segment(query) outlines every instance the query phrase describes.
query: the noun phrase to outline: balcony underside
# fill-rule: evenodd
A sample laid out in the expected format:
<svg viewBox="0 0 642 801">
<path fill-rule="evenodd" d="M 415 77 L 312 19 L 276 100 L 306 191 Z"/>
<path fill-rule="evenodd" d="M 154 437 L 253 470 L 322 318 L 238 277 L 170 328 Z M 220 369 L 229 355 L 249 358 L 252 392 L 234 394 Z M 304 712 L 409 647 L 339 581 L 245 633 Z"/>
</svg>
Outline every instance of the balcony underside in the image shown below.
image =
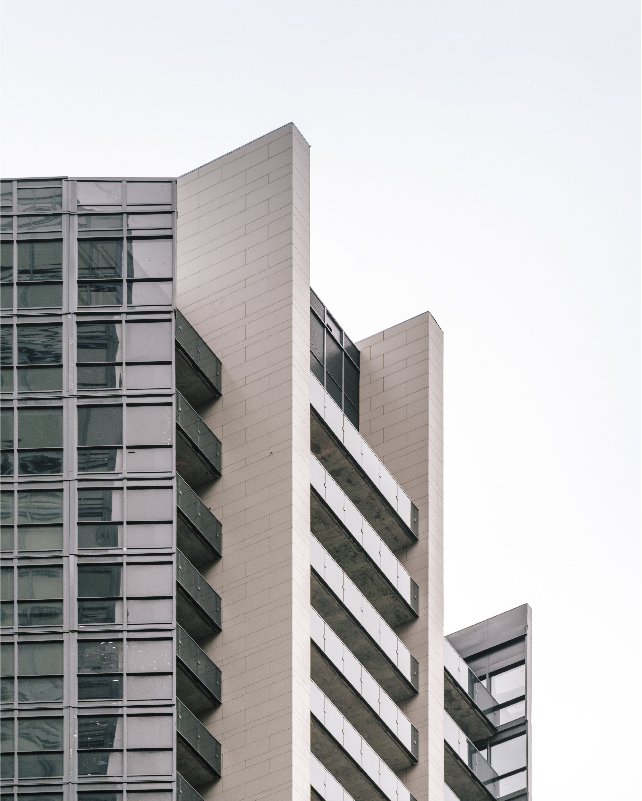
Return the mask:
<svg viewBox="0 0 642 801">
<path fill-rule="evenodd" d="M 348 644 L 352 652 L 372 676 L 396 703 L 415 695 L 417 691 L 385 653 L 374 641 L 314 570 L 311 573 L 311 605 L 336 633 L 343 642 Z"/>
<path fill-rule="evenodd" d="M 196 407 L 219 398 L 221 394 L 217 387 L 189 356 L 177 342 L 175 350 L 176 387 L 185 396 L 192 406 Z"/>
<path fill-rule="evenodd" d="M 196 787 L 213 782 L 220 778 L 220 773 L 217 772 L 215 766 L 211 765 L 198 754 L 180 734 L 177 737 L 177 770 L 188 782 L 192 787 Z"/>
<path fill-rule="evenodd" d="M 336 438 L 324 421 L 311 408 L 311 449 L 313 453 L 392 551 L 414 544 L 418 539 L 351 456 L 348 450 Z"/>
<path fill-rule="evenodd" d="M 345 572 L 359 588 L 389 625 L 393 627 L 409 622 L 417 618 L 417 614 L 381 570 L 377 566 L 354 537 L 337 518 L 315 491 L 311 489 L 311 531 Z"/>
<path fill-rule="evenodd" d="M 189 560 L 196 567 L 200 567 L 213 561 L 220 558 L 221 554 L 214 544 L 207 539 L 188 519 L 179 508 L 177 516 L 177 547 Z"/>
<path fill-rule="evenodd" d="M 317 720 L 315 716 L 311 714 L 311 752 L 336 779 L 355 801 L 391 801 L 373 781 L 372 781 L 364 770 L 350 757 L 341 744 L 337 742 L 322 724 Z"/>
<path fill-rule="evenodd" d="M 215 454 L 209 455 L 199 448 L 193 440 L 177 424 L 176 453 L 176 470 L 191 487 L 197 487 L 215 480 L 221 476 L 220 465 Z"/>
<path fill-rule="evenodd" d="M 497 732 L 496 728 L 460 685 L 450 674 L 448 670 L 444 670 L 444 689 L 445 709 L 470 740 L 474 742 L 493 736 Z"/>
<path fill-rule="evenodd" d="M 176 795 L 177 801 L 203 801 L 202 796 L 178 773 L 176 777 L 177 783 L 177 790 Z"/>
<path fill-rule="evenodd" d="M 176 596 L 176 615 L 177 623 L 184 628 L 193 639 L 197 641 L 214 635 L 220 632 L 221 628 L 214 616 L 209 614 L 197 601 L 178 584 Z"/>
<path fill-rule="evenodd" d="M 374 711 L 367 704 L 365 700 L 315 644 L 311 642 L 311 678 L 347 719 L 394 772 L 416 765 L 417 759 L 389 729 Z"/>
<path fill-rule="evenodd" d="M 459 756 L 445 740 L 444 745 L 444 781 L 461 801 L 495 801 L 495 797 L 474 774 Z"/>
<path fill-rule="evenodd" d="M 221 705 L 221 699 L 196 676 L 181 660 L 177 660 L 176 681 L 176 695 L 193 713 L 197 714 L 217 706 Z"/>
</svg>

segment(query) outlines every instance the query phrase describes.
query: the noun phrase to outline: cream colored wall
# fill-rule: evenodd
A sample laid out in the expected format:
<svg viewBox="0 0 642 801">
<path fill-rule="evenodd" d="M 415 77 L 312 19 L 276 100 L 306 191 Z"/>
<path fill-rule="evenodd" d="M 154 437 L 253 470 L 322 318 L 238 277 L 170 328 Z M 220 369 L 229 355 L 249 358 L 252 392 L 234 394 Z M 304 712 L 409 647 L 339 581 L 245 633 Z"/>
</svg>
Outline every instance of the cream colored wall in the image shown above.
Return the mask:
<svg viewBox="0 0 642 801">
<path fill-rule="evenodd" d="M 419 732 L 419 764 L 399 775 L 418 801 L 443 801 L 443 758 L 443 451 L 443 333 L 432 316 L 426 313 L 356 343 L 361 352 L 360 404 L 360 432 L 419 509 L 419 542 L 397 555 L 420 588 L 419 619 L 396 631 L 419 662 L 419 694 L 404 705 L 404 710 Z"/>
<path fill-rule="evenodd" d="M 223 525 L 223 557 L 206 576 L 222 597 L 223 630 L 206 649 L 223 674 L 223 705 L 202 720 L 222 744 L 222 779 L 211 792 L 220 801 L 247 799 L 310 799 L 309 536 L 309 147 L 294 125 L 289 124 L 178 179 L 178 307 L 222 361 L 223 397 L 200 412 L 222 443 L 223 477 L 200 495 Z"/>
</svg>

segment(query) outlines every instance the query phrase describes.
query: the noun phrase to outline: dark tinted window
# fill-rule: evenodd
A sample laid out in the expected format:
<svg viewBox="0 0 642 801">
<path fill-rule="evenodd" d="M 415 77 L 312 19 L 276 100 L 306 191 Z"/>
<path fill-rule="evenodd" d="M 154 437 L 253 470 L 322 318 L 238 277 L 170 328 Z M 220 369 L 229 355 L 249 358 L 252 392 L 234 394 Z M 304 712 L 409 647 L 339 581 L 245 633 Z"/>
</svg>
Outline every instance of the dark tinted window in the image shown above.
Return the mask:
<svg viewBox="0 0 642 801">
<path fill-rule="evenodd" d="M 17 332 L 18 342 L 18 364 L 24 365 L 31 364 L 62 364 L 62 325 L 20 325 Z"/>
<path fill-rule="evenodd" d="M 39 241 L 35 242 L 18 242 L 18 280 L 27 281 L 62 280 L 62 241 Z M 37 304 L 41 306 L 50 304 Z"/>
<path fill-rule="evenodd" d="M 94 446 L 117 445 L 122 444 L 122 406 L 98 406 L 94 407 L 78 407 L 78 446 Z"/>
<path fill-rule="evenodd" d="M 122 361 L 121 342 L 121 325 L 117 323 L 106 322 L 102 323 L 79 323 L 77 327 L 77 357 L 79 362 L 115 362 Z"/>
<path fill-rule="evenodd" d="M 18 419 L 19 448 L 51 448 L 62 447 L 63 441 L 63 428 L 62 409 L 54 407 L 42 407 L 38 408 L 24 408 L 19 410 Z"/>
<path fill-rule="evenodd" d="M 78 242 L 78 278 L 85 278 L 116 278 L 122 276 L 122 241 L 118 239 L 108 240 L 95 240 L 83 240 Z"/>
<path fill-rule="evenodd" d="M 78 597 L 116 597 L 122 595 L 121 582 L 122 569 L 120 565 L 80 565 L 78 568 Z"/>
</svg>

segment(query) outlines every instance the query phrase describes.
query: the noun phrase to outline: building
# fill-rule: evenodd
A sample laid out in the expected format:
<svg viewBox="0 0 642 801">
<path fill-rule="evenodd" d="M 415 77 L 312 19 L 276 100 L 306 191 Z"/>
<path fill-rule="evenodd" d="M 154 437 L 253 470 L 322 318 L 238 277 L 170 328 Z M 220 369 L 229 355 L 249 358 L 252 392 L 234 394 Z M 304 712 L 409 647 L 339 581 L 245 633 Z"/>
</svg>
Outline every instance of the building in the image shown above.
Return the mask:
<svg viewBox="0 0 642 801">
<path fill-rule="evenodd" d="M 443 638 L 442 521 L 442 332 L 429 312 L 354 344 L 309 285 L 309 146 L 291 123 L 179 178 L 24 179 L 2 181 L 2 801 L 172 801 L 323 798 L 327 801 L 428 801 L 529 798 L 527 764 L 530 750 L 530 613 L 527 606 Z"/>
</svg>

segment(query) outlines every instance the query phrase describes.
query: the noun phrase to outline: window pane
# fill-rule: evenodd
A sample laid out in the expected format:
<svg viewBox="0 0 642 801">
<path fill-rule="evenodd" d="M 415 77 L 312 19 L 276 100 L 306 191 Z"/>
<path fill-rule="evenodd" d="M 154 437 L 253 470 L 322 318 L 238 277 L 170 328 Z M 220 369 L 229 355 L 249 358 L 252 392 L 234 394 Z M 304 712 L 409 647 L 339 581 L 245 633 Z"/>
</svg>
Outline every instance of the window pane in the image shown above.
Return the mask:
<svg viewBox="0 0 642 801">
<path fill-rule="evenodd" d="M 13 476 L 13 454 L 5 451 L 0 454 L 0 475 L 5 476 Z"/>
<path fill-rule="evenodd" d="M 127 406 L 127 417 L 128 445 L 132 446 L 143 445 L 171 445 L 173 440 L 173 432 L 175 425 L 172 406 L 168 405 L 156 405 L 152 406 Z"/>
<path fill-rule="evenodd" d="M 78 227 L 79 231 L 99 230 L 115 230 L 122 229 L 123 221 L 122 215 L 104 215 L 95 214 L 91 215 L 78 215 Z"/>
<path fill-rule="evenodd" d="M 62 325 L 19 325 L 17 331 L 17 348 L 18 352 L 17 363 L 25 365 L 30 364 L 62 364 Z"/>
<path fill-rule="evenodd" d="M 130 640 L 127 649 L 127 673 L 138 673 L 167 672 L 173 670 L 173 650 L 171 640 Z"/>
<path fill-rule="evenodd" d="M 172 229 L 172 213 L 160 213 L 158 214 L 128 214 L 128 229 L 146 229 L 161 228 Z M 171 200 L 167 202 L 172 203 Z"/>
<path fill-rule="evenodd" d="M 129 564 L 128 569 L 128 597 L 153 596 L 165 596 L 173 594 L 174 578 L 174 570 L 172 564 Z"/>
<path fill-rule="evenodd" d="M 28 676 L 54 675 L 63 673 L 63 642 L 41 642 L 33 643 L 21 642 L 18 649 L 18 674 Z"/>
<path fill-rule="evenodd" d="M 13 326 L 9 325 L 2 325 L 0 328 L 0 364 L 5 365 L 13 365 Z"/>
<path fill-rule="evenodd" d="M 18 698 L 19 702 L 30 703 L 46 703 L 59 701 L 63 700 L 64 688 L 62 677 L 39 677 L 35 678 L 18 678 Z"/>
<path fill-rule="evenodd" d="M 12 703 L 14 699 L 14 678 L 0 678 L 0 701 L 3 703 Z M 0 776 L 4 776 L 4 774 L 0 767 Z"/>
<path fill-rule="evenodd" d="M 5 209 L 11 210 L 13 203 L 13 186 L 11 181 L 2 181 L 0 184 L 0 205 Z"/>
<path fill-rule="evenodd" d="M 172 247 L 173 243 L 171 239 L 165 239 L 151 240 L 129 240 L 128 245 L 127 274 L 128 278 L 173 278 Z"/>
<path fill-rule="evenodd" d="M 342 374 L 343 352 L 340 347 L 331 336 L 326 336 L 326 369 L 340 388 L 342 385 Z"/>
<path fill-rule="evenodd" d="M 127 385 L 129 389 L 169 388 L 172 384 L 172 369 L 171 364 L 157 365 L 132 364 L 127 366 Z"/>
<path fill-rule="evenodd" d="M 5 309 L 9 309 L 13 307 L 13 284 L 0 284 L 0 304 L 1 308 Z"/>
<path fill-rule="evenodd" d="M 2 552 L 13 551 L 14 547 L 13 534 L 14 534 L 12 526 L 2 526 L 0 529 L 0 549 Z"/>
<path fill-rule="evenodd" d="M 172 304 L 172 284 L 165 282 L 128 282 L 127 289 L 128 294 L 127 303 L 130 305 L 156 305 L 160 306 Z"/>
<path fill-rule="evenodd" d="M 62 283 L 51 284 L 39 283 L 33 284 L 28 284 L 18 285 L 17 292 L 17 305 L 19 309 L 32 308 L 57 308 L 62 306 Z"/>
<path fill-rule="evenodd" d="M 93 306 L 118 306 L 122 305 L 122 284 L 118 283 L 106 283 L 102 284 L 94 283 L 78 284 L 78 306 L 82 307 Z"/>
<path fill-rule="evenodd" d="M 78 526 L 78 548 L 113 548 L 122 547 L 122 526 L 111 524 L 82 524 Z"/>
<path fill-rule="evenodd" d="M 3 407 L 0 412 L 0 435 L 2 448 L 13 448 L 14 442 L 14 413 L 12 408 Z"/>
<path fill-rule="evenodd" d="M 38 602 L 19 602 L 18 607 L 18 626 L 57 626 L 62 625 L 63 617 L 62 601 L 40 601 Z"/>
<path fill-rule="evenodd" d="M 18 187 L 17 192 L 18 212 L 30 212 L 43 213 L 62 210 L 62 187 L 22 188 Z"/>
<path fill-rule="evenodd" d="M 122 595 L 122 567 L 118 565 L 78 565 L 78 597 L 113 597 Z"/>
<path fill-rule="evenodd" d="M 53 753 L 49 754 L 18 754 L 18 774 L 20 778 L 46 778 L 62 776 L 63 770 L 63 757 L 62 753 Z"/>
<path fill-rule="evenodd" d="M 106 521 L 123 520 L 123 490 L 118 490 L 85 489 L 78 492 L 78 519 L 83 520 Z"/>
<path fill-rule="evenodd" d="M 121 323 L 105 322 L 103 323 L 78 323 L 77 328 L 77 359 L 81 362 L 122 362 L 122 328 Z"/>
<path fill-rule="evenodd" d="M 118 239 L 97 240 L 91 239 L 89 240 L 79 240 L 78 245 L 78 278 L 117 278 L 122 276 L 122 241 Z"/>
<path fill-rule="evenodd" d="M 172 675 L 170 674 L 156 676 L 142 675 L 134 675 L 128 676 L 128 699 L 135 700 L 163 700 L 171 698 L 173 694 L 172 683 Z"/>
<path fill-rule="evenodd" d="M 174 462 L 172 447 L 153 448 L 136 446 L 136 450 L 128 449 L 127 454 L 127 468 L 128 472 L 170 472 L 173 470 Z"/>
<path fill-rule="evenodd" d="M 62 447 L 63 443 L 62 418 L 62 408 L 50 407 L 42 407 L 38 408 L 24 408 L 19 410 L 18 424 L 19 448 L 49 448 Z"/>
<path fill-rule="evenodd" d="M 33 281 L 62 280 L 62 240 L 50 241 L 18 242 L 18 281 Z"/>
<path fill-rule="evenodd" d="M 128 492 L 128 519 L 135 521 L 173 520 L 174 492 L 170 489 L 135 489 Z"/>
<path fill-rule="evenodd" d="M 126 353 L 128 362 L 137 361 L 147 362 L 158 361 L 172 361 L 174 346 L 172 335 L 172 328 L 171 321 L 166 322 L 142 323 L 128 323 L 126 330 Z"/>
<path fill-rule="evenodd" d="M 0 368 L 0 392 L 4 393 L 8 393 L 13 392 L 13 368 L 9 367 L 4 368 Z"/>
<path fill-rule="evenodd" d="M 41 718 L 24 718 L 18 720 L 18 734 L 17 751 L 40 751 L 57 750 L 63 748 L 63 717 L 43 717 Z"/>
<path fill-rule="evenodd" d="M 63 376 L 62 367 L 32 366 L 34 367 L 19 367 L 17 373 L 18 379 L 17 386 L 18 392 L 58 392 L 62 390 L 62 382 Z"/>
<path fill-rule="evenodd" d="M 526 736 L 524 735 L 491 746 L 491 764 L 495 771 L 500 775 L 519 768 L 526 765 Z"/>
<path fill-rule="evenodd" d="M 7 492 L 0 492 L 0 521 L 4 524 L 9 524 L 13 523 L 14 517 L 14 511 L 13 504 L 14 506 L 13 492 L 9 491 Z"/>
<path fill-rule="evenodd" d="M 127 748 L 171 748 L 173 744 L 173 738 L 174 734 L 172 717 L 168 715 L 142 715 L 138 716 L 129 716 L 128 721 Z"/>
<path fill-rule="evenodd" d="M 10 642 L 3 642 L 0 648 L 0 672 L 3 677 L 12 676 L 14 675 L 14 645 Z"/>
<path fill-rule="evenodd" d="M 80 792 L 77 793 L 78 801 L 122 801 L 122 793 L 118 792 L 103 791 L 101 792 Z"/>
<path fill-rule="evenodd" d="M 14 741 L 14 723 L 13 719 L 4 719 L 0 721 L 0 749 L 2 753 L 10 752 L 15 750 Z"/>
<path fill-rule="evenodd" d="M 79 700 L 105 699 L 114 700 L 122 699 L 123 695 L 123 684 L 122 677 L 118 676 L 102 676 L 84 675 L 78 677 L 78 696 Z"/>
<path fill-rule="evenodd" d="M 18 529 L 18 551 L 62 550 L 63 545 L 63 530 L 62 526 L 20 526 Z"/>
<path fill-rule="evenodd" d="M 77 370 L 77 384 L 79 389 L 93 389 L 122 388 L 122 366 L 118 365 L 80 365 Z"/>
<path fill-rule="evenodd" d="M 51 566 L 39 566 L 37 567 L 18 567 L 18 599 L 22 600 L 35 599 L 50 599 L 63 597 L 63 567 Z"/>
<path fill-rule="evenodd" d="M 62 473 L 62 451 L 44 450 L 40 451 L 28 451 L 19 453 L 18 466 L 20 475 L 57 474 Z"/>
<path fill-rule="evenodd" d="M 118 448 L 91 448 L 78 450 L 78 473 L 109 472 L 122 471 L 122 450 Z"/>
<path fill-rule="evenodd" d="M 164 624 L 172 622 L 172 599 L 163 599 L 156 598 L 149 600 L 130 599 L 127 608 L 127 619 L 130 624 Z"/>
<path fill-rule="evenodd" d="M 95 601 L 91 601 L 86 600 L 78 603 L 78 623 L 84 625 L 96 625 L 108 623 L 122 623 L 122 601 L 107 600 Z"/>
<path fill-rule="evenodd" d="M 2 602 L 0 605 L 0 625 L 4 627 L 14 625 L 14 607 L 13 602 Z"/>
<path fill-rule="evenodd" d="M 17 218 L 17 222 L 18 232 L 39 232 L 43 231 L 48 232 L 61 231 L 62 227 L 62 215 L 48 215 L 46 216 L 21 216 Z"/>
<path fill-rule="evenodd" d="M 90 673 L 94 674 L 123 672 L 123 645 L 121 640 L 106 641 L 100 640 L 81 640 L 78 644 L 78 669 L 80 673 Z"/>
<path fill-rule="evenodd" d="M 350 361 L 350 360 L 344 357 L 344 390 L 347 397 L 354 405 L 357 409 L 359 402 L 359 372 Z"/>
<path fill-rule="evenodd" d="M 103 406 L 92 407 L 84 406 L 78 408 L 78 446 L 107 445 L 122 445 L 122 406 Z"/>
<path fill-rule="evenodd" d="M 171 524 L 128 524 L 127 530 L 128 548 L 156 548 L 171 547 L 173 540 L 173 529 Z"/>
<path fill-rule="evenodd" d="M 0 261 L 0 281 L 13 281 L 13 242 L 2 242 L 0 248 L 1 252 Z"/>
<path fill-rule="evenodd" d="M 172 183 L 166 182 L 127 182 L 127 204 L 132 205 L 162 204 L 167 205 L 172 204 Z"/>
<path fill-rule="evenodd" d="M 0 569 L 0 599 L 4 601 L 11 601 L 14 597 L 13 567 L 4 567 Z"/>
<path fill-rule="evenodd" d="M 122 190 L 122 184 L 118 182 L 78 181 L 76 187 L 78 204 L 91 206 L 96 205 L 110 205 L 121 204 Z"/>
<path fill-rule="evenodd" d="M 100 716 L 94 717 L 78 716 L 78 749 L 123 748 L 123 721 L 121 716 Z"/>
<path fill-rule="evenodd" d="M 9 216 L 2 216 L 0 219 L 0 231 L 5 232 L 12 233 L 13 229 L 13 218 Z"/>
<path fill-rule="evenodd" d="M 19 491 L 18 496 L 18 514 L 17 519 L 19 524 L 40 523 L 63 523 L 63 490 L 57 490 L 50 491 L 42 490 L 34 491 Z"/>
<path fill-rule="evenodd" d="M 525 694 L 525 665 L 519 665 L 519 666 L 495 675 L 491 675 L 491 693 L 499 703 L 502 703 Z"/>
<path fill-rule="evenodd" d="M 84 751 L 77 754 L 78 766 L 78 776 L 95 775 L 121 776 L 123 772 L 123 759 L 122 752 L 118 751 L 110 752 L 94 752 Z"/>
</svg>

